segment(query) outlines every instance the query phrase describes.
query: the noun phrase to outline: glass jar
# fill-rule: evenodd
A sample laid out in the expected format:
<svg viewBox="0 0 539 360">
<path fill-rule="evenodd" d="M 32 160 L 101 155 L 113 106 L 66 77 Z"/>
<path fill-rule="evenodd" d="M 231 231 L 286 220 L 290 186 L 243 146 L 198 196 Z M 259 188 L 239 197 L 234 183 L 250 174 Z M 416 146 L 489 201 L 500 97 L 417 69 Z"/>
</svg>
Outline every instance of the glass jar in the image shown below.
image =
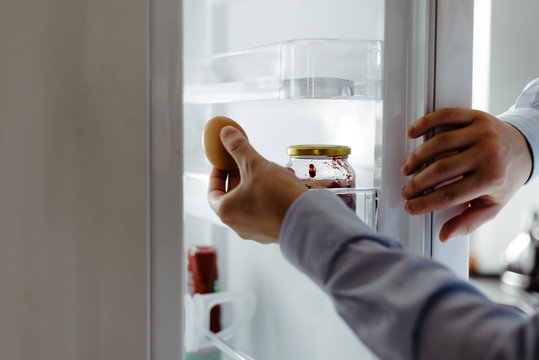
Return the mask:
<svg viewBox="0 0 539 360">
<path fill-rule="evenodd" d="M 292 170 L 295 174 L 309 189 L 330 188 L 355 188 L 356 180 L 355 172 L 348 161 L 348 156 L 351 152 L 350 147 L 338 145 L 296 145 L 288 147 L 287 151 L 290 158 L 287 167 Z M 351 193 L 337 194 L 354 212 L 356 208 L 356 203 L 355 194 Z"/>
</svg>

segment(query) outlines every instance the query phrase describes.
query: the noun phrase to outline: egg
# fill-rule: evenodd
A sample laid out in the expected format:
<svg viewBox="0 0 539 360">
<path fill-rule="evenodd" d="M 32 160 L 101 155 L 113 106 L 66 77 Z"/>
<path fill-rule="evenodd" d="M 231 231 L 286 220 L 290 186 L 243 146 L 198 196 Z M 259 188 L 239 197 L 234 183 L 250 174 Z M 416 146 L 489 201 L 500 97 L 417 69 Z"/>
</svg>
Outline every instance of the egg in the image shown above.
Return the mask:
<svg viewBox="0 0 539 360">
<path fill-rule="evenodd" d="M 208 159 L 216 168 L 228 171 L 234 170 L 238 167 L 231 155 L 227 152 L 222 143 L 220 137 L 220 133 L 222 128 L 229 125 L 234 127 L 241 131 L 246 136 L 247 136 L 245 132 L 238 123 L 231 119 L 223 116 L 217 116 L 208 121 L 204 129 L 203 140 L 203 144 L 206 156 Z"/>
</svg>

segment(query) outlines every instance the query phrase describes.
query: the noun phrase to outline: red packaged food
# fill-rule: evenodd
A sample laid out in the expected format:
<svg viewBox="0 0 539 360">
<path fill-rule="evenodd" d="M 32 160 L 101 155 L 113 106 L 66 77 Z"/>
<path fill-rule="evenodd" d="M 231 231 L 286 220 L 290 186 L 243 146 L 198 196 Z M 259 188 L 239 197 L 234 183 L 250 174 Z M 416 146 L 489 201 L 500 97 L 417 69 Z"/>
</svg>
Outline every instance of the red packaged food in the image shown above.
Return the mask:
<svg viewBox="0 0 539 360">
<path fill-rule="evenodd" d="M 188 251 L 188 291 L 191 295 L 212 293 L 218 291 L 217 285 L 218 281 L 217 254 L 215 248 L 208 246 L 193 246 Z M 215 305 L 210 312 L 210 330 L 215 333 L 221 331 L 220 316 L 220 305 Z"/>
</svg>

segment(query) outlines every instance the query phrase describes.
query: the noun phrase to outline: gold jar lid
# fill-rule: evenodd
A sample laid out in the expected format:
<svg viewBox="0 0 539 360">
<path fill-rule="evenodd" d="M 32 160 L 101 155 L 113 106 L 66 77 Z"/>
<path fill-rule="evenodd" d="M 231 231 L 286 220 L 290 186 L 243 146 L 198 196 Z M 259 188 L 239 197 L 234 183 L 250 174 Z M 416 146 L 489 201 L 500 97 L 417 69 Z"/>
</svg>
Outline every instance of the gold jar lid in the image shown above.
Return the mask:
<svg viewBox="0 0 539 360">
<path fill-rule="evenodd" d="M 293 145 L 288 147 L 287 150 L 288 155 L 295 156 L 309 155 L 322 156 L 346 156 L 351 154 L 351 148 L 347 146 L 337 145 L 324 145 L 309 144 L 305 145 Z"/>
</svg>

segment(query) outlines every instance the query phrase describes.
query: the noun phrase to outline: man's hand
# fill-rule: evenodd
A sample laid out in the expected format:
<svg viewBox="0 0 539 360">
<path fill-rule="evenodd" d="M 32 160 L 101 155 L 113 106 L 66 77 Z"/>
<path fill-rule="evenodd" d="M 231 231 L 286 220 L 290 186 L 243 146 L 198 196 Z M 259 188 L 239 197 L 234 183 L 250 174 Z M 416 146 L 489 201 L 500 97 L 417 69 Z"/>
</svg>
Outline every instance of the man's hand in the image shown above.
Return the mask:
<svg viewBox="0 0 539 360">
<path fill-rule="evenodd" d="M 453 236 L 468 234 L 487 221 L 495 217 L 512 196 L 526 181 L 531 173 L 532 161 L 526 140 L 517 129 L 489 114 L 479 111 L 456 108 L 438 110 L 423 117 L 409 127 L 406 134 L 411 138 L 416 138 L 440 127 L 450 127 L 450 130 L 436 134 L 410 153 L 400 170 L 405 176 L 417 172 L 402 189 L 402 196 L 406 200 L 405 209 L 409 214 L 421 214 L 465 203 L 468 207 L 459 215 L 447 221 L 443 226 L 440 233 L 440 239 L 444 241 Z M 433 192 L 423 193 L 433 188 Z M 433 158 L 437 160 L 428 165 Z"/>
<path fill-rule="evenodd" d="M 221 130 L 221 139 L 225 148 L 232 156 L 238 165 L 239 169 L 229 172 L 213 168 L 210 178 L 208 193 L 208 200 L 211 207 L 225 224 L 237 232 L 239 236 L 245 239 L 251 239 L 264 243 L 278 242 L 281 225 L 288 209 L 294 200 L 307 190 L 304 184 L 290 171 L 274 163 L 268 161 L 256 152 L 248 142 L 246 137 L 233 127 L 227 126 Z"/>
</svg>

